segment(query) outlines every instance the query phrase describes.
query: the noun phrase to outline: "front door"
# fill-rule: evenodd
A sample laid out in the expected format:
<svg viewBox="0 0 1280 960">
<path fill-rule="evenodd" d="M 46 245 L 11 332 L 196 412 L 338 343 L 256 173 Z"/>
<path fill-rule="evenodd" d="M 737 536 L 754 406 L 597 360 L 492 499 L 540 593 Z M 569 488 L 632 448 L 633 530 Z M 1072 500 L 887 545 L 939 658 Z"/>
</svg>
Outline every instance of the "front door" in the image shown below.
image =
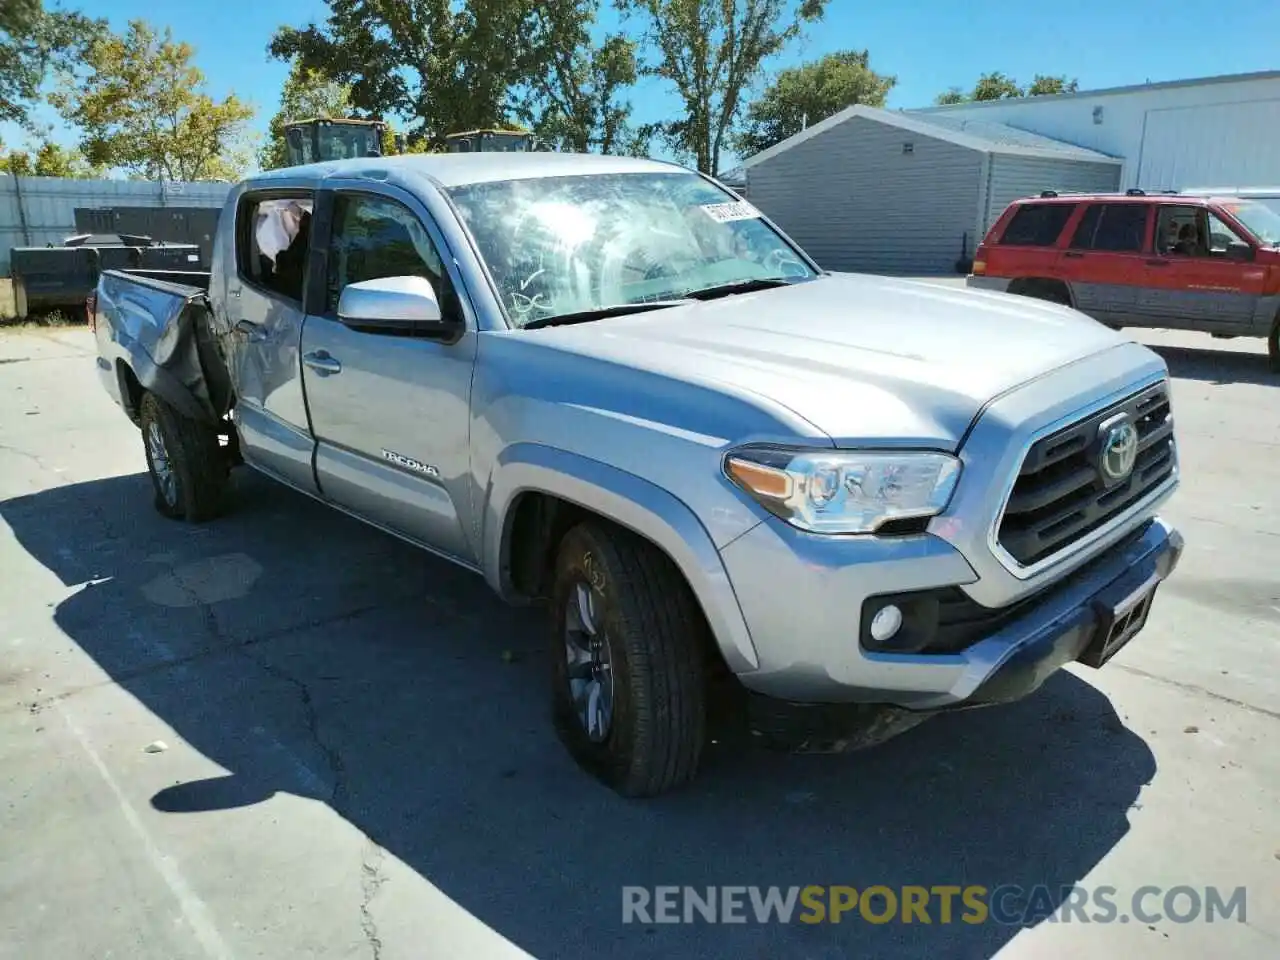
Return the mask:
<svg viewBox="0 0 1280 960">
<path fill-rule="evenodd" d="M 391 276 L 418 275 L 431 280 L 444 313 L 462 317 L 456 283 L 439 251 L 445 247 L 435 226 L 415 198 L 389 186 L 376 193 L 341 189 L 335 194 L 327 257 L 327 281 L 323 312 L 308 318 L 302 334 L 303 373 L 316 447 L 316 471 L 322 495 L 348 510 L 458 560 L 473 564 L 479 557 L 469 526 L 472 487 L 469 469 L 469 399 L 476 344 L 475 331 L 467 327 L 451 342 L 349 328 L 337 319 L 341 290 L 349 283 Z"/>
<path fill-rule="evenodd" d="M 1101 322 L 1117 326 L 1136 325 L 1142 322 L 1137 308 L 1140 286 L 1143 281 L 1149 206 L 1136 200 L 1089 204 L 1080 217 L 1068 247 L 1059 257 L 1059 274 L 1069 282 L 1076 308 Z"/>
<path fill-rule="evenodd" d="M 233 414 L 245 462 L 307 491 L 316 492 L 311 462 L 313 442 L 309 434 L 297 351 L 304 319 L 313 195 L 308 192 L 246 194 L 236 211 L 234 268 L 214 272 L 221 287 L 213 299 L 226 314 L 221 319 L 223 328 L 230 330 L 227 346 L 237 396 Z"/>
<path fill-rule="evenodd" d="M 1247 244 L 1246 240 L 1204 206 L 1162 205 L 1159 210 L 1155 235 L 1155 255 L 1146 261 L 1147 275 L 1141 306 L 1151 325 L 1226 333 L 1249 332 L 1263 287 L 1266 269 L 1252 263 L 1229 259 L 1226 252 L 1231 243 Z"/>
</svg>

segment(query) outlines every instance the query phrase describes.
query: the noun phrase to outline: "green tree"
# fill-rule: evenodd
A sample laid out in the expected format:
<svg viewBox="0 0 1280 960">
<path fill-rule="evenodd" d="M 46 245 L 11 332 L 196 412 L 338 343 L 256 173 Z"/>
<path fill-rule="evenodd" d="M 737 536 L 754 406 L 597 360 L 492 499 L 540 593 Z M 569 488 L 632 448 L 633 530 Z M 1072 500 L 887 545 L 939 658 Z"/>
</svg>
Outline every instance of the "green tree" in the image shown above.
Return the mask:
<svg viewBox="0 0 1280 960">
<path fill-rule="evenodd" d="M 0 154 L 0 173 L 16 176 L 35 176 L 35 166 L 34 161 L 29 152 L 24 150 L 19 150 Z"/>
<path fill-rule="evenodd" d="M 673 83 L 683 103 L 683 117 L 659 124 L 660 135 L 674 150 L 692 158 L 700 170 L 714 175 L 742 110 L 744 97 L 766 61 L 783 50 L 807 25 L 822 18 L 828 0 L 680 0 L 614 0 L 622 11 L 640 16 L 645 24 L 643 37 L 656 54 L 655 62 L 644 71 Z"/>
<path fill-rule="evenodd" d="M 0 172 L 18 175 L 83 179 L 105 176 L 105 171 L 93 168 L 77 150 L 63 147 L 51 141 L 44 141 L 33 154 L 27 150 L 16 151 L 0 156 Z"/>
<path fill-rule="evenodd" d="M 109 35 L 95 41 L 88 49 L 82 69 L 64 72 L 59 91 L 49 97 L 64 119 L 84 131 L 80 146 L 90 163 L 123 170 L 150 179 L 196 180 L 237 178 L 250 159 L 244 127 L 255 111 L 233 94 L 218 102 L 205 92 L 205 76 L 191 61 L 195 50 L 186 43 L 175 42 L 168 27 L 160 35 L 144 21 L 134 20 L 123 35 Z"/>
<path fill-rule="evenodd" d="M 294 60 L 282 90 L 280 107 L 269 123 L 266 141 L 260 153 L 259 162 L 262 169 L 272 169 L 286 165 L 287 158 L 284 128 L 288 123 L 313 118 L 338 118 L 354 116 L 350 98 L 350 88 L 346 85 L 329 79 L 315 69 L 306 67 L 300 60 Z"/>
<path fill-rule="evenodd" d="M 1013 79 L 997 71 L 980 76 L 971 95 L 971 99 L 975 101 L 984 101 L 1019 98 L 1024 95 L 1023 91 Z"/>
<path fill-rule="evenodd" d="M 783 70 L 758 98 L 748 105 L 742 127 L 733 139 L 736 151 L 744 157 L 760 152 L 851 105 L 860 104 L 883 108 L 888 93 L 896 83 L 896 77 L 874 73 L 869 67 L 869 51 L 850 50 L 832 53 L 816 61 Z"/>
<path fill-rule="evenodd" d="M 1064 76 L 1049 76 L 1036 74 L 1032 83 L 1026 90 L 1026 96 L 1032 96 L 1053 95 L 1065 93 L 1073 93 L 1078 91 L 1078 82 L 1075 78 L 1069 80 Z"/>
<path fill-rule="evenodd" d="M 627 139 L 631 104 L 621 96 L 637 80 L 636 42 L 622 34 L 610 34 L 597 46 L 593 45 L 590 31 L 596 20 L 597 0 L 539 0 L 531 5 L 523 96 L 514 113 L 540 137 L 568 150 L 585 153 L 594 149 L 604 153 L 620 152 Z"/>
<path fill-rule="evenodd" d="M 404 117 L 411 125 L 410 136 L 440 144 L 448 132 L 503 125 L 514 106 L 511 92 L 523 78 L 528 61 L 531 0 L 470 0 L 461 6 L 451 0 L 327 0 L 330 12 L 323 27 L 313 23 L 303 28 L 283 27 L 273 36 L 268 52 L 279 59 L 298 59 L 307 67 L 349 87 L 352 106 L 364 116 Z"/>
<path fill-rule="evenodd" d="M 75 12 L 44 10 L 40 0 L 0 0 L 0 120 L 27 125 L 31 108 L 39 99 L 40 87 L 50 67 L 75 62 L 91 42 L 106 29 L 105 20 L 93 20 Z"/>
<path fill-rule="evenodd" d="M 935 103 L 942 105 L 1003 99 L 1014 99 L 1024 97 L 1076 92 L 1079 82 L 1075 79 L 1068 80 L 1065 76 L 1052 76 L 1037 74 L 1032 83 L 1024 89 L 1013 80 L 999 71 L 982 75 L 971 91 L 967 93 L 958 87 L 952 87 L 935 98 Z"/>
</svg>

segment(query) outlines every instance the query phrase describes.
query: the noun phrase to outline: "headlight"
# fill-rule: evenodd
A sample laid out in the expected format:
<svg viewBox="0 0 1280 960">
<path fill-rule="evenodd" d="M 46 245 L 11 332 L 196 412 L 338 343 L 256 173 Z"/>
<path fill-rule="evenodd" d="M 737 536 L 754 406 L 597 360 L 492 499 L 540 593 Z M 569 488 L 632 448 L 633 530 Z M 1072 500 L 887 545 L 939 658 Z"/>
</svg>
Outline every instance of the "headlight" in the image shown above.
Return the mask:
<svg viewBox="0 0 1280 960">
<path fill-rule="evenodd" d="M 956 485 L 961 467 L 959 459 L 943 453 L 870 451 L 807 451 L 772 448 L 744 448 L 731 452 L 725 459 L 726 474 L 768 510 L 798 528 L 812 532 L 836 534 L 870 534 L 891 520 L 934 516 L 946 508 Z"/>
</svg>

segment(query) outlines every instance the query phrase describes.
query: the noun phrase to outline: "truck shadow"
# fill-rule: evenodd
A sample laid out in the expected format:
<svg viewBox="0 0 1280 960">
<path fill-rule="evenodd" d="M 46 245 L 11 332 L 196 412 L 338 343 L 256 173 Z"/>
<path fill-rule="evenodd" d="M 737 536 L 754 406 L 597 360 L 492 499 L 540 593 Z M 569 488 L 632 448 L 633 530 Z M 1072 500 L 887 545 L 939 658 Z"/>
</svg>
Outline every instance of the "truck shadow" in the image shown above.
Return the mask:
<svg viewBox="0 0 1280 960">
<path fill-rule="evenodd" d="M 934 720 L 873 752 L 849 757 L 797 757 L 715 746 L 703 776 L 690 789 L 650 802 L 626 802 L 579 773 L 555 740 L 544 710 L 542 632 L 537 613 L 501 607 L 479 579 L 262 479 L 240 476 L 233 513 L 214 524 L 187 528 L 154 515 L 148 478 L 134 475 L 57 488 L 3 502 L 0 512 L 26 550 L 68 585 L 87 584 L 55 610 L 56 624 L 116 680 L 193 748 L 231 773 L 221 778 L 176 784 L 151 798 L 157 811 L 186 815 L 258 803 L 281 791 L 317 798 L 495 930 L 538 957 L 701 957 L 989 957 L 1018 932 L 1015 924 L 950 922 L 870 925 L 851 913 L 839 924 L 622 924 L 623 885 L 886 885 L 1049 885 L 1050 897 L 1030 904 L 1041 912 L 1060 901 L 1060 888 L 1086 875 L 1127 833 L 1127 811 L 1156 772 L 1153 755 L 1095 688 L 1065 673 L 1020 705 Z"/>
<path fill-rule="evenodd" d="M 1280 386 L 1280 375 L 1269 373 L 1265 345 L 1261 353 L 1251 352 L 1247 353 L 1222 349 L 1152 344 L 1146 344 L 1164 358 L 1173 378 L 1197 380 L 1217 385 L 1246 384 L 1275 387 Z"/>
</svg>

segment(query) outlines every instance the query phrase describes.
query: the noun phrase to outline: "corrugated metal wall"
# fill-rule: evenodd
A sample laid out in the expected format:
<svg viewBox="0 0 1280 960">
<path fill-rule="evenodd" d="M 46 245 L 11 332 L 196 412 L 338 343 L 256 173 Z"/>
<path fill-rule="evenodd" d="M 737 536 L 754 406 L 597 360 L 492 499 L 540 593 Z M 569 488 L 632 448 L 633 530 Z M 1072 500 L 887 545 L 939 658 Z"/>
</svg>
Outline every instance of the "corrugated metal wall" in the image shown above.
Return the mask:
<svg viewBox="0 0 1280 960">
<path fill-rule="evenodd" d="M 67 236 L 75 233 L 74 208 L 79 207 L 140 206 L 194 206 L 221 207 L 232 187 L 226 183 L 200 183 L 83 180 L 37 177 L 16 177 L 0 175 L 0 278 L 9 276 L 9 252 L 12 247 L 58 245 Z"/>
<path fill-rule="evenodd" d="M 1121 170 L 1120 164 L 1094 163 L 1075 159 L 1053 160 L 998 154 L 993 154 L 990 161 L 985 213 L 978 232 L 983 236 L 1011 201 L 1037 195 L 1046 189 L 1062 192 L 1109 192 L 1119 189 Z"/>
<path fill-rule="evenodd" d="M 966 233 L 970 256 L 978 241 L 973 235 L 978 211 L 983 153 L 863 118 L 854 118 L 749 168 L 750 200 L 775 221 L 824 267 L 834 270 L 902 274 L 953 273 Z"/>
<path fill-rule="evenodd" d="M 1274 186 L 1280 183 L 1280 98 L 1262 101 L 1205 105 L 1149 111 L 1146 116 L 1142 147 L 1137 163 L 1137 184 L 1148 191 L 1208 187 Z"/>
</svg>

